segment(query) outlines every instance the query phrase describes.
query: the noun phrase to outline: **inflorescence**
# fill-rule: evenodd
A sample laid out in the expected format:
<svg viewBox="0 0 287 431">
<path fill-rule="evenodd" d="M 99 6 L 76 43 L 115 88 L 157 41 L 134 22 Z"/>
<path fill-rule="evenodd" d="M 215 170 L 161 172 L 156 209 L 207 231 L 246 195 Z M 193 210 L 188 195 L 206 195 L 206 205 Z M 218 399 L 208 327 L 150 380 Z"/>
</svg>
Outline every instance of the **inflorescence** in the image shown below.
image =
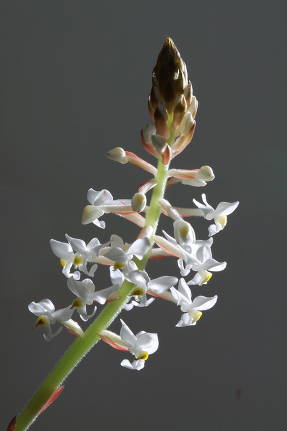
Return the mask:
<svg viewBox="0 0 287 431">
<path fill-rule="evenodd" d="M 212 308 L 217 303 L 217 295 L 209 297 L 201 295 L 192 298 L 191 286 L 206 286 L 214 272 L 225 270 L 227 263 L 214 260 L 212 253 L 213 238 L 226 227 L 228 216 L 236 209 L 239 203 L 220 202 L 214 209 L 208 202 L 205 194 L 202 194 L 202 202 L 193 199 L 194 208 L 178 208 L 162 197 L 156 201 L 148 203 L 147 193 L 158 186 L 158 168 L 133 153 L 118 147 L 110 150 L 107 157 L 122 164 L 130 163 L 143 169 L 152 177 L 139 187 L 132 199 L 115 199 L 107 189 L 99 190 L 89 189 L 87 195 L 88 204 L 84 208 L 82 214 L 82 224 L 94 224 L 96 228 L 105 229 L 104 215 L 112 213 L 127 219 L 139 227 L 138 238 L 131 244 L 126 243 L 120 236 L 112 234 L 104 244 L 94 237 L 86 244 L 83 240 L 66 235 L 66 241 L 50 240 L 51 249 L 60 262 L 63 274 L 67 280 L 67 288 L 73 296 L 68 306 L 57 310 L 49 298 L 29 303 L 29 310 L 38 317 L 35 325 L 42 328 L 44 338 L 48 341 L 57 336 L 63 327 L 76 336 L 81 337 L 84 333 L 81 327 L 73 318 L 77 314 L 82 321 L 87 321 L 96 315 L 99 307 L 118 299 L 118 292 L 125 280 L 135 285 L 123 308 L 128 311 L 136 307 L 146 307 L 156 300 L 165 300 L 173 303 L 180 309 L 181 315 L 176 327 L 195 326 L 205 311 Z M 148 107 L 152 122 L 141 131 L 141 141 L 145 150 L 159 161 L 159 165 L 167 171 L 165 187 L 169 187 L 178 183 L 202 188 L 215 178 L 212 168 L 204 165 L 198 169 L 169 169 L 170 161 L 183 151 L 191 141 L 195 128 L 195 120 L 198 104 L 188 77 L 186 66 L 172 40 L 167 37 L 162 48 L 152 75 L 152 87 L 148 103 Z M 102 340 L 117 349 L 131 353 L 134 357 L 133 362 L 125 358 L 120 364 L 128 369 L 141 370 L 149 356 L 158 349 L 158 337 L 156 333 L 140 332 L 135 335 L 122 319 L 119 335 L 107 329 L 98 334 Z M 172 275 L 160 275 L 152 279 L 142 263 L 154 258 L 165 258 L 170 256 L 177 259 L 180 278 Z M 207 239 L 197 239 L 193 226 L 184 219 L 190 217 L 201 217 L 210 222 L 208 229 Z M 109 287 L 97 291 L 93 279 L 100 266 L 109 270 L 111 282 Z M 173 235 L 164 231 L 162 236 L 156 233 L 158 219 L 153 215 L 156 211 L 170 218 L 173 223 Z M 53 325 L 58 327 L 55 331 Z"/>
</svg>

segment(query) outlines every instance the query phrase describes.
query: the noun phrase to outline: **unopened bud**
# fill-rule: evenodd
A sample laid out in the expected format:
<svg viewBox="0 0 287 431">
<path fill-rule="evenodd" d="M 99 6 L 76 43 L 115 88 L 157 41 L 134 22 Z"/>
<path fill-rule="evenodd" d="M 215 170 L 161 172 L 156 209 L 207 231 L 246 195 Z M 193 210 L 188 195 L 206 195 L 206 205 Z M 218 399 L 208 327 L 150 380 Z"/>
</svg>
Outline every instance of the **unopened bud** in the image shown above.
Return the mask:
<svg viewBox="0 0 287 431">
<path fill-rule="evenodd" d="M 158 107 L 157 107 L 154 113 L 154 120 L 157 133 L 165 137 L 168 137 L 169 133 L 169 131 L 167 123 L 167 116 L 165 112 L 163 112 L 163 110 Z"/>
<path fill-rule="evenodd" d="M 206 165 L 207 166 L 203 166 L 199 169 L 199 173 L 200 178 L 206 181 L 210 181 L 214 180 L 215 176 L 213 171 L 211 167 Z"/>
<path fill-rule="evenodd" d="M 182 95 L 180 100 L 178 104 L 175 106 L 173 118 L 173 127 L 175 128 L 180 125 L 183 119 L 187 109 L 187 103 L 185 97 Z"/>
<path fill-rule="evenodd" d="M 188 83 L 188 77 L 185 63 L 181 58 L 180 54 L 171 38 L 167 37 L 164 42 L 153 71 L 153 87 L 155 94 L 157 89 L 161 100 L 157 100 L 164 105 L 170 114 L 173 110 Z"/>
<path fill-rule="evenodd" d="M 146 197 L 143 193 L 137 193 L 133 196 L 132 201 L 132 209 L 137 212 L 141 212 L 145 209 L 146 205 L 147 202 Z"/>
<path fill-rule="evenodd" d="M 156 134 L 151 136 L 152 143 L 154 147 L 158 153 L 162 153 L 162 152 L 164 149 L 166 144 L 166 140 L 163 136 Z"/>
<path fill-rule="evenodd" d="M 124 164 L 128 163 L 128 158 L 126 157 L 126 153 L 124 149 L 120 147 L 115 147 L 115 148 L 111 150 L 107 153 L 107 157 L 112 160 L 116 161 L 122 164 Z"/>
</svg>

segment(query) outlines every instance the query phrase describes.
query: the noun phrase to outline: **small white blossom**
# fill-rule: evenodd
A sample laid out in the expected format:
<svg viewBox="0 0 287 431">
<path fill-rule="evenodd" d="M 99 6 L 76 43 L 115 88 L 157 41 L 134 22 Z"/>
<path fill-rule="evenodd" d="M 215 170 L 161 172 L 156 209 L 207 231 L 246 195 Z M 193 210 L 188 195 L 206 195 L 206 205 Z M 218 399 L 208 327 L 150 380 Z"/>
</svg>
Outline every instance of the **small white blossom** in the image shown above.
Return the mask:
<svg viewBox="0 0 287 431">
<path fill-rule="evenodd" d="M 178 291 L 173 286 L 171 289 L 171 293 L 174 299 L 181 308 L 181 310 L 183 313 L 180 320 L 176 325 L 178 327 L 191 326 L 196 325 L 197 321 L 202 317 L 202 311 L 207 310 L 211 308 L 216 304 L 218 296 L 216 295 L 212 297 L 198 296 L 192 300 L 192 296 L 191 291 L 187 284 L 183 278 L 181 278 L 178 285 Z"/>
<path fill-rule="evenodd" d="M 108 190 L 104 189 L 100 191 L 97 191 L 91 188 L 87 192 L 87 199 L 90 204 L 84 207 L 82 215 L 82 224 L 87 224 L 92 223 L 99 227 L 103 229 L 105 228 L 105 222 L 98 219 L 106 213 L 112 213 L 110 212 L 121 213 L 132 212 L 131 200 L 122 199 L 114 200 L 112 194 Z"/>
<path fill-rule="evenodd" d="M 169 290 L 172 286 L 176 284 L 178 280 L 176 277 L 168 276 L 162 276 L 152 280 L 151 281 L 146 271 L 134 271 L 129 274 L 128 280 L 133 283 L 137 285 L 135 292 L 136 300 L 133 300 L 127 304 L 126 303 L 125 310 L 131 310 L 134 306 L 141 307 L 145 307 L 149 305 L 153 302 L 155 298 L 147 299 L 147 293 L 152 296 L 157 297 L 168 300 L 172 300 Z"/>
<path fill-rule="evenodd" d="M 121 362 L 122 366 L 130 369 L 139 370 L 143 368 L 145 364 L 145 362 L 148 358 L 150 354 L 154 353 L 158 348 L 159 344 L 158 339 L 158 335 L 154 333 L 149 333 L 142 331 L 135 335 L 125 323 L 121 319 L 122 327 L 120 332 L 120 336 L 124 343 L 128 348 L 128 349 L 136 358 L 136 360 L 132 362 L 126 359 Z"/>
<path fill-rule="evenodd" d="M 239 205 L 239 201 L 231 203 L 225 202 L 220 202 L 215 209 L 207 202 L 206 195 L 202 194 L 202 198 L 203 204 L 194 199 L 193 200 L 194 204 L 202 211 L 202 216 L 207 220 L 214 220 L 215 223 L 209 226 L 209 236 L 213 236 L 220 231 L 223 230 L 227 223 L 227 216 L 234 212 Z"/>
<path fill-rule="evenodd" d="M 128 351 L 134 355 L 136 359 L 135 361 L 131 362 L 127 359 L 124 359 L 121 363 L 122 366 L 130 369 L 139 370 L 143 368 L 150 354 L 154 353 L 158 348 L 159 344 L 158 339 L 158 335 L 155 333 L 148 333 L 144 331 L 139 332 L 135 335 L 125 323 L 121 320 L 122 327 L 120 332 L 120 336 L 108 330 L 102 330 L 100 334 L 101 339 L 115 349 L 124 351 Z"/>
<path fill-rule="evenodd" d="M 120 270 L 116 269 L 116 271 L 111 265 L 110 268 L 110 277 L 112 282 L 112 286 L 109 287 L 104 289 L 99 290 L 94 293 L 94 300 L 101 304 L 102 305 L 113 298 L 118 289 L 120 288 L 124 280 L 124 276 L 122 272 Z"/>
<path fill-rule="evenodd" d="M 56 332 L 52 333 L 51 325 L 58 323 L 62 324 L 64 326 L 71 332 L 75 335 L 82 335 L 82 331 L 79 325 L 75 321 L 71 319 L 74 311 L 70 306 L 57 310 L 56 311 L 54 305 L 50 299 L 44 299 L 39 302 L 31 302 L 28 306 L 29 311 L 38 317 L 36 324 L 36 326 L 41 326 L 43 329 L 43 336 L 46 341 L 49 341 L 57 335 L 59 334 L 63 327 L 60 327 Z"/>
<path fill-rule="evenodd" d="M 203 285 L 212 277 L 211 271 L 222 271 L 226 266 L 226 262 L 219 262 L 212 257 L 211 247 L 213 243 L 212 237 L 207 240 L 196 240 L 195 232 L 190 224 L 182 219 L 178 219 L 173 223 L 174 227 L 174 231 L 175 239 L 163 231 L 167 241 L 164 241 L 157 236 L 156 241 L 160 247 L 174 255 L 179 256 L 178 265 L 182 276 L 187 276 L 191 270 L 197 272 L 193 280 L 193 284 Z"/>
<path fill-rule="evenodd" d="M 117 235 L 112 235 L 110 241 L 111 245 L 101 251 L 102 255 L 107 258 L 114 263 L 114 269 L 122 269 L 126 267 L 135 255 L 138 259 L 142 259 L 150 247 L 150 240 L 146 237 L 140 238 L 135 241 L 130 245 L 123 242 L 122 238 Z"/>
<path fill-rule="evenodd" d="M 76 280 L 80 280 L 80 275 L 79 271 L 70 272 L 73 266 L 83 272 L 87 275 L 92 277 L 97 269 L 97 264 L 93 264 L 89 270 L 87 268 L 87 263 L 94 262 L 98 256 L 99 250 L 103 247 L 97 238 L 93 238 L 87 245 L 82 239 L 73 238 L 66 234 L 66 236 L 68 243 L 61 242 L 53 239 L 50 240 L 50 245 L 53 252 L 60 260 L 60 262 L 63 267 L 62 273 L 68 278 L 72 277 Z"/>
<path fill-rule="evenodd" d="M 92 305 L 94 301 L 95 293 L 95 288 L 94 284 L 91 279 L 86 279 L 79 281 L 69 278 L 67 281 L 68 288 L 77 298 L 72 302 L 72 306 L 78 313 L 83 321 L 86 321 L 93 317 L 97 309 L 96 305 L 93 311 L 91 314 L 87 314 L 86 305 Z"/>
</svg>

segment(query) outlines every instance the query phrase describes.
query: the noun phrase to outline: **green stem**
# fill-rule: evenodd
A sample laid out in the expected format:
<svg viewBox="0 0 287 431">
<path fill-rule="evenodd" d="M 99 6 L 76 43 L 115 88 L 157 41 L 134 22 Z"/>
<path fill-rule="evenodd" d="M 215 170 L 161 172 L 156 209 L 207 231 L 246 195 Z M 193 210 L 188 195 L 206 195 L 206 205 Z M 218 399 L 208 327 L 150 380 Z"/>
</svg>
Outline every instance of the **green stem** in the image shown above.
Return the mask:
<svg viewBox="0 0 287 431">
<path fill-rule="evenodd" d="M 90 325 L 84 333 L 84 335 L 76 339 L 56 364 L 50 373 L 28 403 L 21 413 L 17 417 L 15 431 L 23 431 L 27 430 L 37 417 L 41 409 L 54 392 L 62 383 L 94 345 L 100 340 L 99 333 L 108 327 L 117 316 L 127 301 L 134 287 L 132 283 L 125 281 L 119 290 L 119 295 L 118 299 L 106 305 L 99 315 Z M 168 166 L 159 161 L 158 164 L 158 170 L 156 178 L 157 184 L 153 191 L 149 209 L 146 215 L 146 227 L 151 226 L 155 234 L 160 216 L 160 210 L 159 199 L 163 198 L 165 190 L 167 178 Z M 144 269 L 150 253 L 147 253 L 143 260 L 139 262 L 139 268 Z"/>
</svg>

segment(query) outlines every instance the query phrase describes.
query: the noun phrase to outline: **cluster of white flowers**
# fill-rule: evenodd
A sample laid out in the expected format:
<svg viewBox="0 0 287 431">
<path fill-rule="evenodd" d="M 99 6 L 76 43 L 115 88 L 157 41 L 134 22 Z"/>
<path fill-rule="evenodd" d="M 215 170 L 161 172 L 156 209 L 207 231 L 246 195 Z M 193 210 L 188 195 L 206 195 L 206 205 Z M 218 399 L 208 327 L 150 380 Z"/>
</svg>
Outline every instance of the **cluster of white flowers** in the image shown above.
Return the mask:
<svg viewBox="0 0 287 431">
<path fill-rule="evenodd" d="M 124 307 L 128 311 L 136 307 L 147 307 L 157 298 L 172 302 L 178 306 L 183 314 L 176 326 L 179 327 L 195 325 L 202 315 L 202 311 L 210 309 L 216 304 L 217 295 L 210 297 L 198 296 L 193 299 L 190 286 L 205 286 L 212 276 L 212 272 L 225 270 L 226 262 L 219 262 L 212 257 L 213 236 L 226 226 L 227 216 L 236 209 L 238 202 L 230 203 L 220 202 L 215 209 L 207 203 L 206 194 L 201 194 L 204 205 L 194 200 L 196 208 L 174 208 L 165 198 L 160 201 L 162 213 L 173 219 L 174 237 L 163 231 L 164 236 L 152 235 L 148 229 L 142 229 L 138 239 L 131 244 L 125 243 L 120 236 L 112 234 L 107 242 L 101 244 L 98 238 L 92 238 L 87 244 L 83 240 L 66 235 L 66 243 L 51 239 L 50 243 L 52 251 L 60 261 L 63 273 L 67 280 L 67 288 L 75 297 L 67 307 L 56 310 L 51 300 L 45 299 L 29 304 L 29 310 L 38 317 L 36 326 L 42 326 L 44 338 L 49 341 L 60 332 L 63 326 L 76 336 L 81 336 L 83 332 L 80 326 L 72 317 L 76 311 L 84 322 L 95 316 L 98 306 L 117 299 L 117 293 L 125 279 L 136 286 Z M 135 335 L 121 319 L 122 327 L 119 335 L 107 330 L 102 331 L 100 335 L 101 339 L 115 348 L 132 353 L 136 359 L 131 363 L 127 358 L 121 362 L 122 366 L 136 370 L 142 369 L 149 355 L 158 349 L 158 335 L 142 331 Z M 105 228 L 105 222 L 97 220 L 106 213 L 114 213 L 122 216 L 129 215 L 129 220 L 139 225 L 137 216 L 144 217 L 132 209 L 131 200 L 122 199 L 114 200 L 110 192 L 106 190 L 96 191 L 91 188 L 88 192 L 89 205 L 83 209 L 82 224 L 93 223 L 100 228 Z M 142 259 L 149 251 L 152 258 L 173 256 L 177 258 L 179 272 L 182 278 L 167 275 L 151 279 L 146 270 L 140 270 L 137 265 L 137 259 Z M 200 216 L 215 222 L 208 227 L 209 239 L 199 241 L 191 224 L 183 219 L 187 216 Z M 101 266 L 109 269 L 111 286 L 97 291 L 93 280 L 96 270 Z M 189 275 L 192 270 L 194 275 L 188 282 L 183 278 Z M 54 333 L 52 330 L 52 325 L 57 324 L 61 325 Z M 156 245 L 151 246 L 153 238 Z M 86 308 L 91 307 L 90 313 Z M 140 164 L 145 165 L 143 159 Z"/>
<path fill-rule="evenodd" d="M 156 300 L 166 300 L 177 305 L 182 313 L 176 327 L 195 326 L 205 310 L 212 308 L 217 303 L 217 296 L 199 296 L 192 298 L 191 286 L 202 286 L 207 284 L 214 273 L 226 269 L 226 262 L 220 262 L 213 258 L 212 252 L 213 238 L 226 227 L 227 217 L 238 207 L 238 202 L 221 202 L 214 209 L 207 201 L 206 195 L 202 194 L 202 204 L 194 199 L 194 208 L 179 208 L 162 198 L 157 203 L 162 213 L 173 220 L 173 237 L 163 230 L 163 236 L 157 235 L 145 216 L 150 209 L 146 195 L 158 184 L 158 173 L 157 168 L 133 153 L 118 147 L 108 153 L 108 158 L 123 164 L 131 163 L 147 171 L 152 177 L 138 188 L 132 199 L 114 199 L 110 191 L 89 189 L 87 195 L 88 204 L 84 207 L 82 215 L 82 224 L 94 224 L 96 228 L 105 229 L 106 223 L 101 218 L 110 213 L 120 216 L 137 225 L 140 229 L 138 237 L 132 244 L 125 243 L 121 237 L 114 234 L 104 243 L 100 243 L 99 238 L 93 238 L 87 243 L 83 240 L 66 235 L 66 242 L 50 239 L 51 250 L 60 261 L 63 274 L 67 279 L 68 290 L 75 296 L 67 307 L 56 310 L 49 298 L 29 304 L 29 310 L 37 316 L 37 326 L 42 326 L 45 340 L 50 340 L 59 333 L 63 326 L 76 336 L 82 336 L 83 332 L 78 323 L 72 319 L 76 312 L 84 322 L 90 319 L 97 313 L 98 308 L 108 302 L 117 301 L 119 290 L 125 281 L 133 284 L 134 288 L 123 307 L 127 312 L 137 307 L 147 307 Z M 192 92 L 191 84 L 187 78 L 186 67 L 172 41 L 167 40 L 160 54 L 153 76 L 153 87 L 149 103 L 150 112 L 154 122 L 142 131 L 142 141 L 144 148 L 165 166 L 185 148 L 190 141 L 194 132 L 197 101 Z M 106 329 L 98 334 L 101 339 L 116 349 L 130 352 L 136 359 L 132 362 L 125 358 L 120 364 L 130 369 L 139 370 L 143 368 L 148 356 L 158 349 L 158 334 L 141 331 L 135 335 L 121 319 L 122 326 L 119 335 Z M 212 168 L 208 166 L 203 166 L 198 169 L 166 169 L 167 174 L 166 183 L 168 187 L 177 183 L 202 188 L 215 178 Z M 145 268 L 138 263 L 144 258 L 168 258 L 169 256 L 177 258 L 179 277 L 164 275 L 151 279 Z M 197 239 L 193 226 L 184 219 L 193 216 L 201 217 L 210 222 L 205 240 Z M 100 267 L 109 268 L 111 285 L 103 289 L 96 289 L 95 273 Z M 51 327 L 57 323 L 60 327 L 54 333 Z M 191 280 L 186 281 L 184 277 L 188 277 L 192 270 Z M 167 66 L 172 69 L 166 73 Z"/>
</svg>

